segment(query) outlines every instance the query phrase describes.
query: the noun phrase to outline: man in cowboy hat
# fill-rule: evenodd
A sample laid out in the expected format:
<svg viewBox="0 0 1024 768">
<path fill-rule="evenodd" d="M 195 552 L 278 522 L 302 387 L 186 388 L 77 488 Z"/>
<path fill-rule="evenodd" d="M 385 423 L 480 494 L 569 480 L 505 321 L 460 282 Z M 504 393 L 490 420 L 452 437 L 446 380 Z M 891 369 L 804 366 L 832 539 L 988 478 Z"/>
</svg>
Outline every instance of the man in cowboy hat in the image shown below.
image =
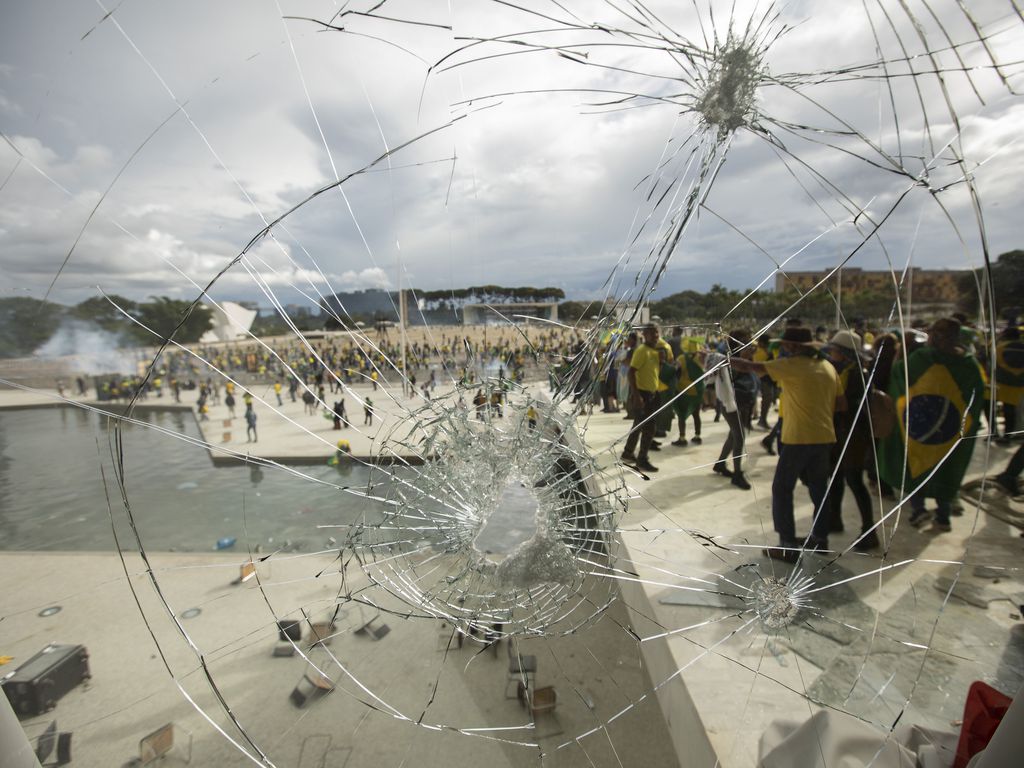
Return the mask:
<svg viewBox="0 0 1024 768">
<path fill-rule="evenodd" d="M 805 478 L 814 507 L 812 533 L 807 539 L 807 549 L 828 549 L 829 516 L 824 508 L 829 472 L 830 451 L 836 439 L 833 421 L 839 389 L 835 369 L 816 354 L 822 345 L 814 340 L 811 329 L 801 326 L 786 327 L 780 342 L 783 356 L 778 359 L 757 363 L 733 357 L 733 365 L 737 370 L 770 376 L 782 389 L 782 411 L 785 415 L 782 428 L 782 447 L 772 486 L 772 510 L 774 527 L 780 538 L 780 546 L 766 548 L 765 554 L 774 559 L 795 563 L 803 544 L 796 536 L 793 493 L 798 479 Z"/>
</svg>

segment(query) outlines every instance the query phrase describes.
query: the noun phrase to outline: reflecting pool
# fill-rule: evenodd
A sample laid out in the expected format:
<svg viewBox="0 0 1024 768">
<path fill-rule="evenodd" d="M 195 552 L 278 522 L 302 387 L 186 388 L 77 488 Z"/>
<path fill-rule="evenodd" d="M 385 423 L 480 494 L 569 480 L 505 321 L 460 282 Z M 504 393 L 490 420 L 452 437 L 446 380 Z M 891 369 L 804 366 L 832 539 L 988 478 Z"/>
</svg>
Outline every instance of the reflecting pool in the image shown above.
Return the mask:
<svg viewBox="0 0 1024 768">
<path fill-rule="evenodd" d="M 331 538 L 343 540 L 346 525 L 365 518 L 369 522 L 380 520 L 384 504 L 338 489 L 341 485 L 364 492 L 372 470 L 359 464 L 341 471 L 329 466 L 274 467 L 214 467 L 206 449 L 173 436 L 201 439 L 194 417 L 187 411 L 138 413 L 139 425 L 126 424 L 123 433 L 127 493 L 145 549 L 156 551 L 210 551 L 223 539 L 235 539 L 234 551 L 251 548 L 308 551 L 332 546 Z M 123 504 L 114 477 L 108 427 L 114 422 L 107 416 L 75 408 L 43 408 L 0 412 L 0 547 L 9 550 L 57 551 L 112 550 L 116 548 L 103 480 L 105 475 L 122 548 L 137 548 L 124 517 Z M 379 482 L 382 474 L 374 471 L 372 481 Z"/>
</svg>

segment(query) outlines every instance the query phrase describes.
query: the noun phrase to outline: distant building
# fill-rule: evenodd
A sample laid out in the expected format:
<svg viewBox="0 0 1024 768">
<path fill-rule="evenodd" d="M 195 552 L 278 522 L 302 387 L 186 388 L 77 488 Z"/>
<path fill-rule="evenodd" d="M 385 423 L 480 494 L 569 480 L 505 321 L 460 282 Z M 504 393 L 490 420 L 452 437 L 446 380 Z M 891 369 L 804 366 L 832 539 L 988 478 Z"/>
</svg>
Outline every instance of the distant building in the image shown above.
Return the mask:
<svg viewBox="0 0 1024 768">
<path fill-rule="evenodd" d="M 915 303 L 955 304 L 959 297 L 958 280 L 967 270 L 934 270 L 912 267 L 904 278 L 903 295 L 911 297 Z M 893 293 L 893 274 L 886 270 L 865 270 L 854 267 L 845 267 L 829 277 L 825 285 L 834 293 L 838 293 L 841 287 L 842 295 L 849 296 L 868 291 L 883 294 Z M 779 292 L 795 287 L 802 291 L 811 290 L 824 280 L 831 270 L 777 273 L 775 288 Z"/>
<path fill-rule="evenodd" d="M 558 321 L 558 302 L 545 302 L 541 303 L 525 302 L 517 303 L 487 304 L 467 304 L 462 307 L 462 320 L 464 325 L 490 325 L 507 323 L 507 319 L 517 322 L 521 321 L 523 316 L 541 318 L 554 321 Z"/>
<path fill-rule="evenodd" d="M 651 320 L 650 305 L 645 302 L 641 305 L 636 302 L 630 302 L 613 299 L 606 299 L 603 310 L 606 315 L 611 313 L 616 323 L 621 324 L 628 323 L 635 327 L 649 324 Z"/>
<path fill-rule="evenodd" d="M 213 320 L 213 325 L 200 339 L 200 343 L 225 342 L 247 337 L 250 328 L 258 313 L 256 310 L 248 309 L 236 303 L 226 301 L 217 306 L 208 306 Z"/>
</svg>

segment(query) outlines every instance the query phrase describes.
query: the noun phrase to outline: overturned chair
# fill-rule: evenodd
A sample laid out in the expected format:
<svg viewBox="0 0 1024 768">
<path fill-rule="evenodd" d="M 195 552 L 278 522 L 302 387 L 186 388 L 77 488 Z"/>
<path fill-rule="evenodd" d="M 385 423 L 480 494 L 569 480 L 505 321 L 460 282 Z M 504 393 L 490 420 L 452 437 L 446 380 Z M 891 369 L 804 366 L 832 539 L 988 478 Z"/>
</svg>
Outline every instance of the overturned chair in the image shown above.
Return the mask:
<svg viewBox="0 0 1024 768">
<path fill-rule="evenodd" d="M 554 713 L 557 702 L 557 692 L 553 686 L 544 686 L 534 689 L 529 688 L 520 681 L 517 688 L 517 695 L 522 705 L 528 709 L 533 720 L 537 738 L 543 738 L 559 734 L 563 732 L 561 725 Z"/>
<path fill-rule="evenodd" d="M 71 743 L 72 733 L 58 731 L 57 723 L 55 719 L 38 738 L 35 751 L 37 759 L 42 766 L 61 766 L 71 762 Z M 54 761 L 47 762 L 51 755 L 54 754 Z"/>
<path fill-rule="evenodd" d="M 391 632 L 389 625 L 382 622 L 378 622 L 380 615 L 380 610 L 373 614 L 367 619 L 360 608 L 360 622 L 354 630 L 354 634 L 361 635 L 367 635 L 378 642 Z"/>
<path fill-rule="evenodd" d="M 185 763 L 190 763 L 192 754 L 192 745 L 193 741 L 191 732 L 175 726 L 174 722 L 169 722 L 141 739 L 139 743 L 139 758 L 134 764 L 144 766 L 169 756 L 174 752 L 174 757 L 178 758 Z M 181 739 L 176 739 L 176 735 L 179 731 L 187 737 L 187 747 L 181 746 Z M 181 747 L 176 751 L 175 746 Z"/>
<path fill-rule="evenodd" d="M 537 671 L 537 659 L 535 655 L 523 655 L 518 652 L 518 644 L 510 639 L 507 648 L 509 662 L 505 693 L 506 699 L 517 698 L 522 699 L 523 695 L 528 695 L 533 686 L 531 682 Z M 526 694 L 519 694 L 519 688 L 520 684 L 525 690 Z"/>
<path fill-rule="evenodd" d="M 324 673 L 320 672 L 316 667 L 309 665 L 303 676 L 290 694 L 290 699 L 297 708 L 302 708 L 312 699 L 317 699 L 333 691 L 335 687 L 333 680 Z"/>
</svg>

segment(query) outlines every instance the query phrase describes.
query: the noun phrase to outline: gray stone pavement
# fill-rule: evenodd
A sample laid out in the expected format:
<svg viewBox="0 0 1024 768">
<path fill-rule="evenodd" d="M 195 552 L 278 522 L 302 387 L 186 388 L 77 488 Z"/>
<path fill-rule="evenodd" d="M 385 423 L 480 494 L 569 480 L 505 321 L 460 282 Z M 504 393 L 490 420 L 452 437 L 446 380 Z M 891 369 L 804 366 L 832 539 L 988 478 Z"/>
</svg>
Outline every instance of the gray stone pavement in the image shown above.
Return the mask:
<svg viewBox="0 0 1024 768">
<path fill-rule="evenodd" d="M 655 683 L 678 673 L 679 687 L 659 692 L 680 755 L 700 742 L 697 736 L 706 731 L 716 758 L 725 766 L 755 765 L 760 734 L 776 718 L 803 721 L 822 705 L 855 715 L 875 727 L 881 741 L 896 720 L 957 732 L 968 685 L 981 678 L 1012 697 L 1024 679 L 1024 631 L 1018 598 L 1024 585 L 1020 529 L 964 499 L 964 516 L 953 518 L 953 533 L 935 534 L 908 526 L 908 512 L 889 515 L 883 527 L 887 549 L 863 554 L 850 550 L 860 521 L 849 492 L 844 501 L 846 532 L 830 536 L 831 553 L 807 555 L 799 573 L 814 580 L 799 622 L 781 632 L 766 632 L 752 611 L 734 599 L 710 608 L 707 594 L 685 591 L 697 587 L 743 596 L 740 586 L 758 579 L 787 577 L 793 568 L 762 556 L 761 547 L 778 542 L 771 521 L 771 484 L 776 460 L 760 447 L 761 430 L 748 435 L 745 471 L 753 489 L 744 492 L 710 471 L 725 438 L 724 423 L 714 424 L 706 411 L 703 446 L 674 447 L 665 438 L 663 450 L 650 456 L 660 470 L 646 481 L 635 474 L 630 483 L 637 492 L 620 532 L 625 551 L 621 568 L 638 574 L 638 581 L 623 580 L 620 586 L 635 628 L 642 636 L 665 635 L 660 641 L 642 643 Z M 620 450 L 624 424 L 619 415 L 595 414 L 586 428 L 586 442 L 609 464 Z M 983 476 L 986 463 L 999 472 L 1013 449 L 978 444 L 969 478 Z M 797 487 L 797 531 L 809 531 L 812 508 L 805 488 Z M 875 515 L 891 511 L 895 502 L 874 498 Z M 973 590 L 983 590 L 988 601 L 965 602 Z M 989 496 L 1005 507 L 1005 495 L 990 490 Z"/>
<path fill-rule="evenodd" d="M 50 642 L 83 644 L 89 649 L 93 678 L 64 697 L 53 712 L 22 721 L 27 733 L 35 738 L 56 717 L 61 730 L 74 732 L 75 765 L 122 766 L 139 753 L 139 739 L 170 721 L 177 726 L 179 743 L 192 742 L 192 764 L 251 764 L 229 738 L 259 757 L 227 715 L 207 681 L 207 670 L 234 716 L 274 764 L 294 766 L 445 765 L 482 762 L 499 766 L 617 766 L 626 754 L 652 765 L 675 765 L 677 760 L 648 675 L 620 602 L 590 628 L 562 637 L 523 639 L 518 651 L 537 658 L 536 686 L 554 686 L 558 697 L 554 715 L 538 715 L 535 729 L 508 679 L 508 641 L 490 650 L 468 641 L 462 649 L 450 643 L 452 630 L 435 621 L 383 614 L 374 626 L 386 623 L 391 631 L 379 641 L 355 630 L 372 615 L 369 606 L 345 602 L 329 647 L 310 647 L 308 626 L 299 648 L 334 679 L 335 690 L 299 709 L 288 698 L 310 665 L 301 655 L 275 658 L 277 617 L 326 619 L 343 587 L 358 594 L 367 581 L 354 562 L 341 574 L 335 552 L 274 556 L 258 564 L 259 578 L 236 584 L 247 555 L 148 553 L 151 572 L 137 554 L 126 554 L 127 577 L 117 554 L 7 552 L 0 554 L 0 577 L 9 589 L 0 623 L 0 654 L 11 656 L 11 669 Z M 329 451 L 315 435 L 335 436 L 325 420 L 291 413 L 287 401 L 283 410 L 311 431 L 290 444 L 275 438 L 295 426 L 266 409 L 258 444 L 232 440 L 238 449 L 269 456 L 309 456 L 319 463 Z M 23 407 L 53 402 L 44 396 L 2 390 L 0 406 Z M 177 747 L 167 765 L 182 764 L 186 751 Z M 56 615 L 39 616 L 41 609 L 60 605 Z M 376 601 L 388 599 L 379 589 L 366 595 Z M 200 710 L 227 734 L 219 735 Z M 368 449 L 376 435 L 363 434 Z"/>
<path fill-rule="evenodd" d="M 791 569 L 762 557 L 759 548 L 776 540 L 771 530 L 770 487 L 775 460 L 762 452 L 756 431 L 748 442 L 747 473 L 754 489 L 742 492 L 709 471 L 726 431 L 707 418 L 701 447 L 665 448 L 653 458 L 662 470 L 649 480 L 627 474 L 635 496 L 620 527 L 621 604 L 585 635 L 524 643 L 560 696 L 556 711 L 563 734 L 540 740 L 546 750 L 596 728 L 592 734 L 543 758 L 550 765 L 672 765 L 676 754 L 683 766 L 754 765 L 760 733 L 775 718 L 803 720 L 823 705 L 855 714 L 876 727 L 881 741 L 895 718 L 954 730 L 969 680 L 984 679 L 1012 695 L 1021 679 L 1021 622 L 1014 596 L 1024 590 L 1020 568 L 1022 541 L 1012 525 L 967 503 L 951 534 L 917 532 L 894 514 L 885 523 L 886 554 L 846 552 L 856 527 L 852 498 L 846 504 L 848 531 L 829 540 L 840 557 L 809 555 L 801 571 L 812 580 L 802 620 L 781 632 L 769 633 L 735 597 L 722 608 L 708 602 L 721 592 L 740 596 L 753 578 L 787 577 Z M 301 657 L 273 658 L 274 615 L 327 613 L 342 579 L 330 553 L 271 559 L 259 567 L 263 591 L 253 581 L 234 585 L 243 556 L 154 554 L 154 573 L 175 615 L 193 605 L 203 612 L 179 625 L 192 636 L 236 715 L 282 765 L 343 765 L 422 765 L 484 759 L 497 765 L 536 764 L 539 750 L 491 741 L 488 734 L 519 741 L 521 731 L 482 731 L 471 737 L 431 725 L 497 729 L 527 722 L 516 700 L 504 700 L 505 662 L 469 649 L 444 651 L 435 624 L 387 618 L 392 633 L 378 642 L 352 632 L 359 617 L 347 616 L 331 649 L 362 684 L 414 721 L 426 710 L 419 726 L 366 706 L 367 694 L 351 679 L 311 707 L 297 711 L 286 698 L 306 667 Z M 0 568 L 7 589 L 0 632 L 0 652 L 20 661 L 49 641 L 85 643 L 94 659 L 92 683 L 69 694 L 50 716 L 24 722 L 28 732 L 37 733 L 53 716 L 79 739 L 76 765 L 122 765 L 137 751 L 140 736 L 171 720 L 194 734 L 193 764 L 248 762 L 187 703 L 179 684 L 236 740 L 240 738 L 213 698 L 196 657 L 153 592 L 147 573 L 135 555 L 128 559 L 129 579 L 140 587 L 141 615 L 116 555 L 3 553 Z M 212 444 L 217 432 L 232 432 L 218 447 L 282 457 L 327 457 L 340 434 L 371 456 L 380 432 L 335 432 L 323 417 L 294 412 L 285 395 L 284 417 L 258 403 L 260 442 L 247 445 L 215 406 L 203 430 Z M 597 413 L 580 421 L 586 442 L 610 468 L 627 425 L 619 415 Z M 993 446 L 987 457 L 979 444 L 971 472 L 1002 468 L 1010 451 Z M 29 406 L 39 397 L 0 390 L 0 407 Z M 798 531 L 809 528 L 810 503 L 798 488 Z M 175 676 L 169 675 L 150 636 L 152 628 Z M 39 609 L 62 604 L 61 613 L 41 619 Z M 628 625 L 644 640 L 639 643 L 619 625 Z M 397 409 L 382 428 L 399 423 Z M 626 706 L 627 714 L 599 727 Z M 350 417 L 360 412 L 347 397 Z"/>
</svg>

